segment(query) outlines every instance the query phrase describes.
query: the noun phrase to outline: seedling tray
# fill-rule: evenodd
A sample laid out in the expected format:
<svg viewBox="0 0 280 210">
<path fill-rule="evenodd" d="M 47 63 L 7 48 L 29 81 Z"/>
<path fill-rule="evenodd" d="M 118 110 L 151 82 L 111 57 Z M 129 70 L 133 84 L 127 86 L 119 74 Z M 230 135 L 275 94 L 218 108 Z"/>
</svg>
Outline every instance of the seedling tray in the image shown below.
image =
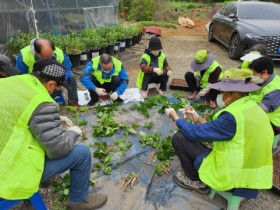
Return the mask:
<svg viewBox="0 0 280 210">
<path fill-rule="evenodd" d="M 181 79 L 179 79 L 173 78 L 170 85 L 170 89 L 174 90 L 178 90 L 191 91 L 191 90 L 188 86 L 185 80 Z"/>
</svg>

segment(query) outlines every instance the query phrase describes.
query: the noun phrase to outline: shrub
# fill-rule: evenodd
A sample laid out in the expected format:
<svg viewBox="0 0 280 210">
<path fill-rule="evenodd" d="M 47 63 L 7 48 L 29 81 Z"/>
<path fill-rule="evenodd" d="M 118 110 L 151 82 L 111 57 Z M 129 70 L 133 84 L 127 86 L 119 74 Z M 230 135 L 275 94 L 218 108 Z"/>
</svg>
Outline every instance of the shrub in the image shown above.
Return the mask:
<svg viewBox="0 0 280 210">
<path fill-rule="evenodd" d="M 131 8 L 129 14 L 129 18 L 130 20 L 141 21 L 143 20 L 148 21 L 153 20 L 154 15 L 156 8 L 156 1 L 152 0 L 132 0 L 131 4 Z"/>
</svg>

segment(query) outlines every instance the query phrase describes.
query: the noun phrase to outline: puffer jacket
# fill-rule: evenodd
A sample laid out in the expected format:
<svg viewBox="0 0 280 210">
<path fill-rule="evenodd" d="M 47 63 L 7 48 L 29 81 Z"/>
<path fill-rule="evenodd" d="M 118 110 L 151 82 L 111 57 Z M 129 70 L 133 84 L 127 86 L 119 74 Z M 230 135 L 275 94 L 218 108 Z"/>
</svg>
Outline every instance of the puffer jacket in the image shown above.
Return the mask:
<svg viewBox="0 0 280 210">
<path fill-rule="evenodd" d="M 72 150 L 74 145 L 78 139 L 79 135 L 75 132 L 70 130 L 64 131 L 60 120 L 60 116 L 58 110 L 57 105 L 53 103 L 43 103 L 37 108 L 31 117 L 29 123 L 30 129 L 33 134 L 38 140 L 41 146 L 45 150 L 46 156 L 50 159 L 59 159 L 65 156 Z"/>
</svg>

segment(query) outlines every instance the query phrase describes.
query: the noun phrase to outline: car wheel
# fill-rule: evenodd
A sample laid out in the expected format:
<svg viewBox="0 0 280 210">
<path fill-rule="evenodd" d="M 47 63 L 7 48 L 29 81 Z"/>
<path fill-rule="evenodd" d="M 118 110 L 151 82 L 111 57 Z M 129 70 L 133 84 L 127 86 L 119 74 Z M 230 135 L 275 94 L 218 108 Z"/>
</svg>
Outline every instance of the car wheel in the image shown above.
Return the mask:
<svg viewBox="0 0 280 210">
<path fill-rule="evenodd" d="M 231 38 L 229 46 L 229 56 L 230 58 L 235 60 L 239 59 L 241 54 L 240 53 L 240 38 L 238 34 L 236 34 Z"/>
<path fill-rule="evenodd" d="M 214 42 L 215 40 L 213 36 L 213 26 L 212 23 L 209 27 L 208 36 L 208 41 L 210 42 Z"/>
</svg>

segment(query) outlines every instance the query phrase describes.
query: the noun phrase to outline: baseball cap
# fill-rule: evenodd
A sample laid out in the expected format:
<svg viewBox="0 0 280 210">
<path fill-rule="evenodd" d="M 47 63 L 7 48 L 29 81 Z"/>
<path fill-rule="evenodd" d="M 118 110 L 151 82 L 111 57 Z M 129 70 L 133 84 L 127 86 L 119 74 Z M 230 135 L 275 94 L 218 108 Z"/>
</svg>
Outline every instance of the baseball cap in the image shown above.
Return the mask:
<svg viewBox="0 0 280 210">
<path fill-rule="evenodd" d="M 49 80 L 53 80 L 57 82 L 59 84 L 63 86 L 67 89 L 69 90 L 70 89 L 69 85 L 65 82 L 66 68 L 61 64 L 55 60 L 51 59 L 52 58 L 48 58 L 46 59 L 42 59 L 35 63 L 34 66 L 33 70 L 33 74 L 38 75 L 42 78 L 48 79 Z"/>
<path fill-rule="evenodd" d="M 10 76 L 18 75 L 20 72 L 17 68 L 13 67 L 11 62 L 10 58 L 2 54 L 0 54 L 0 71 L 2 71 L 5 75 Z"/>
</svg>

